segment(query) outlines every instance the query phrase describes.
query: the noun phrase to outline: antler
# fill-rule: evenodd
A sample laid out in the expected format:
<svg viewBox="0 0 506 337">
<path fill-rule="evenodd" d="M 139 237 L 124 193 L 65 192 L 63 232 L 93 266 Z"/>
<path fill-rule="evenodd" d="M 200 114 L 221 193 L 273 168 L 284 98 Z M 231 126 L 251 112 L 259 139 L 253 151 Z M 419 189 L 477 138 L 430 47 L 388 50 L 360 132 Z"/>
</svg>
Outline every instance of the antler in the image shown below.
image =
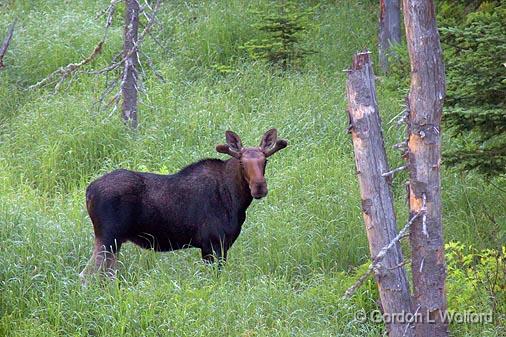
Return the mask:
<svg viewBox="0 0 506 337">
<path fill-rule="evenodd" d="M 240 159 L 241 154 L 230 149 L 229 145 L 226 144 L 216 145 L 216 150 L 217 152 L 227 154 L 235 158 Z"/>
<path fill-rule="evenodd" d="M 270 156 L 276 152 L 286 147 L 287 147 L 288 144 L 286 140 L 280 139 L 278 140 L 277 140 L 273 148 L 264 152 L 265 157 L 269 157 Z"/>
</svg>

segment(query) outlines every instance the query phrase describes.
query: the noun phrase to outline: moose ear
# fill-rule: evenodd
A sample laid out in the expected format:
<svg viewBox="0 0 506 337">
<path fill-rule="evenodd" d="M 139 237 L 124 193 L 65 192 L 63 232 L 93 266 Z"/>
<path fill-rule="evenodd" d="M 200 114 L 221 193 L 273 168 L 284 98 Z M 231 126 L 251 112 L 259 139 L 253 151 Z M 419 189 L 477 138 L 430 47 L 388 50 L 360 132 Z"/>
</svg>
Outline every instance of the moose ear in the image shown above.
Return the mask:
<svg viewBox="0 0 506 337">
<path fill-rule="evenodd" d="M 266 158 L 270 156 L 280 150 L 286 147 L 287 147 L 288 144 L 286 140 L 282 139 L 278 139 L 275 144 L 273 148 L 264 152 L 264 154 Z"/>
<path fill-rule="evenodd" d="M 268 150 L 274 146 L 277 140 L 277 130 L 274 128 L 266 132 L 263 136 L 260 144 L 260 148 L 264 151 Z"/>
<path fill-rule="evenodd" d="M 235 133 L 231 131 L 226 131 L 225 135 L 227 144 L 229 146 L 229 150 L 239 153 L 242 149 L 242 145 L 240 137 Z"/>
</svg>

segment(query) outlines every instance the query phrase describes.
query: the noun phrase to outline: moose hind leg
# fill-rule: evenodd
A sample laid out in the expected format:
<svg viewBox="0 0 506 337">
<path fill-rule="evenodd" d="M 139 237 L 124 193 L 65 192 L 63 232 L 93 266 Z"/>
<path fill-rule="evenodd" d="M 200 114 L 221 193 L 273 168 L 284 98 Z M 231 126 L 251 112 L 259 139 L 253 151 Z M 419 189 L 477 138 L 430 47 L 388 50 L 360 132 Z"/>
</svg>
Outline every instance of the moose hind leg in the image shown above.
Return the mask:
<svg viewBox="0 0 506 337">
<path fill-rule="evenodd" d="M 86 266 L 80 274 L 81 282 L 83 285 L 87 285 L 87 278 L 91 275 L 98 273 L 102 274 L 113 280 L 116 276 L 117 254 L 121 246 L 121 242 L 114 240 L 110 240 L 104 241 L 100 240 L 96 240 L 92 256 Z"/>
</svg>

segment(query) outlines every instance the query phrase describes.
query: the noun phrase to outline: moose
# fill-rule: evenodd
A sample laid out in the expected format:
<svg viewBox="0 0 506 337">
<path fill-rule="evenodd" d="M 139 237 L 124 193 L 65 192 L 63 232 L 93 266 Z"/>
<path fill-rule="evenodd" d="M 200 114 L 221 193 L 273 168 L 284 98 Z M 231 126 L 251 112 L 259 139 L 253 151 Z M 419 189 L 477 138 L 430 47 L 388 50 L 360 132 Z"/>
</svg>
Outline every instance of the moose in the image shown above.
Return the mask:
<svg viewBox="0 0 506 337">
<path fill-rule="evenodd" d="M 129 241 L 144 248 L 162 252 L 192 247 L 200 248 L 203 261 L 207 263 L 218 261 L 219 266 L 227 259 L 227 252 L 239 235 L 246 216 L 246 211 L 253 199 L 260 199 L 266 196 L 268 192 L 266 180 L 264 176 L 268 157 L 287 146 L 287 140 L 277 139 L 277 129 L 271 129 L 264 134 L 259 147 L 243 147 L 239 136 L 231 131 L 226 131 L 226 144 L 216 146 L 216 151 L 230 156 L 229 160 L 205 159 L 194 163 L 171 175 L 164 175 L 119 169 L 106 174 L 92 182 L 86 189 L 86 207 L 94 228 L 95 242 L 92 257 L 80 275 L 84 285 L 88 275 L 101 272 L 113 279 L 116 274 L 116 256 L 122 244 Z"/>
</svg>

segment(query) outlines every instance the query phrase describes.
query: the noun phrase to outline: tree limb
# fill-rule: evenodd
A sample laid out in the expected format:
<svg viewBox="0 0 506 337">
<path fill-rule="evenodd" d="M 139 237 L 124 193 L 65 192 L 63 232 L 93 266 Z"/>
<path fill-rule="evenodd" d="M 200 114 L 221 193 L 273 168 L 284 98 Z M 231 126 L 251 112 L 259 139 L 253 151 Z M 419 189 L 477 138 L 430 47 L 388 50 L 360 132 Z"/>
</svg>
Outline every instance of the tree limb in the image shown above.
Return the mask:
<svg viewBox="0 0 506 337">
<path fill-rule="evenodd" d="M 110 6 L 106 9 L 107 15 L 103 38 L 97 44 L 89 56 L 77 63 L 71 63 L 66 66 L 59 68 L 50 74 L 45 78 L 41 80 L 35 84 L 28 87 L 28 89 L 35 89 L 45 85 L 50 82 L 57 77 L 60 76 L 59 80 L 55 86 L 55 91 L 57 91 L 65 79 L 74 73 L 80 68 L 85 65 L 91 63 L 101 52 L 104 44 L 107 38 L 109 28 L 112 24 L 112 19 L 115 9 L 118 0 L 111 0 Z"/>
<path fill-rule="evenodd" d="M 13 35 L 14 29 L 17 19 L 15 19 L 9 27 L 7 34 L 0 48 L 0 69 L 3 69 L 5 66 L 3 62 L 3 59 L 7 51 Z"/>
<path fill-rule="evenodd" d="M 385 177 L 392 176 L 396 173 L 406 169 L 407 167 L 408 166 L 404 165 L 387 172 L 383 173 L 382 176 Z"/>
<path fill-rule="evenodd" d="M 116 69 L 125 63 L 125 62 L 133 53 L 137 51 L 144 39 L 151 29 L 155 22 L 155 16 L 158 11 L 160 6 L 161 0 L 157 0 L 155 6 L 148 22 L 139 36 L 136 42 L 133 46 L 120 61 L 118 61 L 102 69 L 90 72 L 90 73 L 95 74 L 102 74 Z"/>
<path fill-rule="evenodd" d="M 380 270 L 383 267 L 380 263 L 388 251 L 390 249 L 401 239 L 405 236 L 408 230 L 415 220 L 421 215 L 423 215 L 423 211 L 415 213 L 411 218 L 405 225 L 401 231 L 393 238 L 389 244 L 382 248 L 369 266 L 367 270 L 357 280 L 354 284 L 347 289 L 343 297 L 345 299 L 351 297 L 355 292 L 365 281 L 373 272 Z"/>
</svg>

